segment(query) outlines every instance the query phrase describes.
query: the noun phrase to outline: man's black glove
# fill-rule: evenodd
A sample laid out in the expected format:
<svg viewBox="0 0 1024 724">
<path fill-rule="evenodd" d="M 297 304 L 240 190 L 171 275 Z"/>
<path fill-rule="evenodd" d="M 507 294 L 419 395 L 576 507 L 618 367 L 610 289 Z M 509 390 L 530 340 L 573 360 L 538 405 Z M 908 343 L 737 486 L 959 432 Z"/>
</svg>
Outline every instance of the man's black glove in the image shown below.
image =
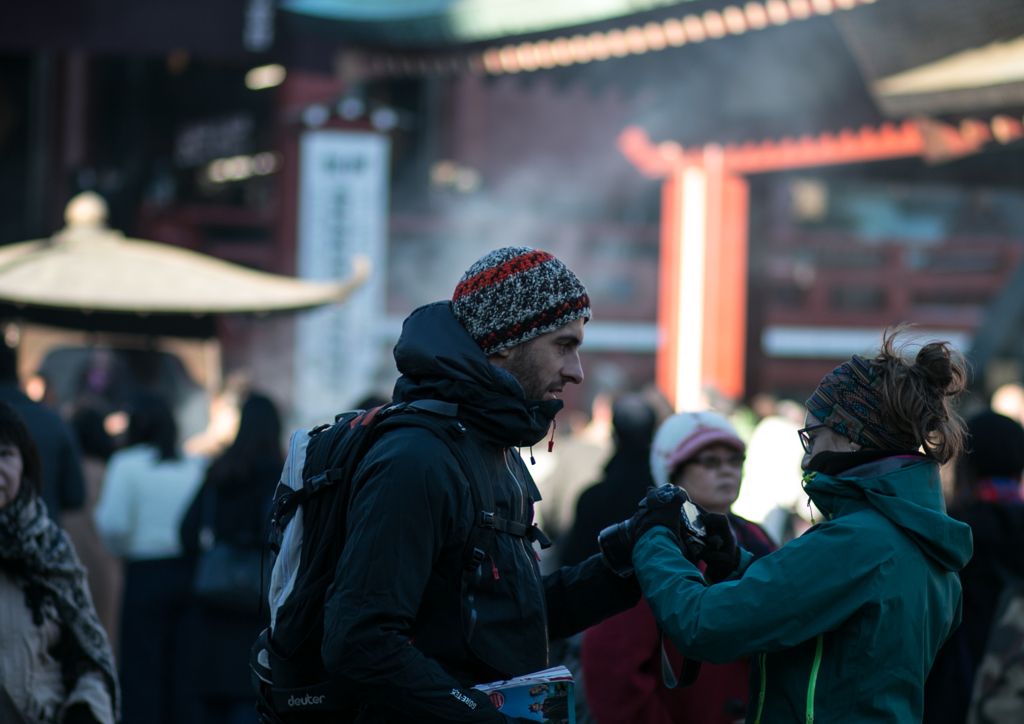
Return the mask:
<svg viewBox="0 0 1024 724">
<path fill-rule="evenodd" d="M 682 540 L 680 529 L 681 525 L 681 507 L 687 498 L 685 494 L 677 487 L 673 485 L 649 489 L 645 498 L 640 504 L 640 508 L 634 516 L 635 534 L 635 540 L 639 541 L 646 532 L 657 526 L 663 526 L 671 530 L 677 539 Z"/>
<path fill-rule="evenodd" d="M 706 547 L 700 557 L 706 564 L 705 577 L 711 583 L 722 581 L 734 572 L 739 565 L 740 554 L 728 520 L 726 515 L 706 512 L 702 512 L 701 517 L 707 534 Z"/>
</svg>

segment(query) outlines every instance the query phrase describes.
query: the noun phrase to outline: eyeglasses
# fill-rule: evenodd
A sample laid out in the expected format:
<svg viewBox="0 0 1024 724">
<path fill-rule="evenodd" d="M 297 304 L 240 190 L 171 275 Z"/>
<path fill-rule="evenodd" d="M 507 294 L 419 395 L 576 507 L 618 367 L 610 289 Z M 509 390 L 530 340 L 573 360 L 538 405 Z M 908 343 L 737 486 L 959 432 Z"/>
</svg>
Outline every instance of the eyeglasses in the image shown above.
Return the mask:
<svg viewBox="0 0 1024 724">
<path fill-rule="evenodd" d="M 709 470 L 716 470 L 723 465 L 728 465 L 735 468 L 742 468 L 745 460 L 745 454 L 737 453 L 724 458 L 713 454 L 704 455 L 694 458 L 691 462 L 699 465 Z"/>
<path fill-rule="evenodd" d="M 827 426 L 823 423 L 812 425 L 801 429 L 797 431 L 799 437 L 804 450 L 807 453 L 811 453 L 812 444 L 812 440 L 808 433 L 809 431 L 825 427 Z"/>
</svg>

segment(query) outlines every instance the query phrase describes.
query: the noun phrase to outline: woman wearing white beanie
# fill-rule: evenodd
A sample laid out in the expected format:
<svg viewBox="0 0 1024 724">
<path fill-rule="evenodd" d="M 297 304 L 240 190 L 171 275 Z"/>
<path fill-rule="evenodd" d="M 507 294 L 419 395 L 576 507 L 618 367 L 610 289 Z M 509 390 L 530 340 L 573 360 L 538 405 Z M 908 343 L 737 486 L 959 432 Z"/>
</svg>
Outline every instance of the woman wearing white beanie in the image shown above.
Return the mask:
<svg viewBox="0 0 1024 724">
<path fill-rule="evenodd" d="M 651 450 L 651 471 L 657 485 L 675 484 L 685 489 L 693 501 L 710 512 L 726 514 L 739 495 L 743 464 L 746 446 L 728 420 L 716 412 L 703 411 L 676 414 L 666 420 L 657 432 Z"/>
<path fill-rule="evenodd" d="M 597 723 L 640 721 L 650 724 L 667 724 L 678 721 L 698 721 L 708 724 L 727 724 L 741 717 L 747 704 L 750 659 L 746 657 L 723 665 L 704 664 L 698 682 L 690 688 L 669 690 L 661 681 L 660 646 L 654 616 L 643 599 L 636 607 L 589 629 L 584 636 L 582 659 L 588 704 Z M 767 535 L 759 526 L 731 513 L 730 508 L 739 494 L 745 446 L 728 420 L 714 411 L 679 413 L 667 419 L 658 430 L 650 450 L 650 468 L 656 485 L 674 484 L 685 488 L 691 500 L 710 512 L 727 515 L 737 543 L 759 558 L 775 549 Z M 680 669 L 681 657 L 667 644 L 676 672 Z"/>
</svg>

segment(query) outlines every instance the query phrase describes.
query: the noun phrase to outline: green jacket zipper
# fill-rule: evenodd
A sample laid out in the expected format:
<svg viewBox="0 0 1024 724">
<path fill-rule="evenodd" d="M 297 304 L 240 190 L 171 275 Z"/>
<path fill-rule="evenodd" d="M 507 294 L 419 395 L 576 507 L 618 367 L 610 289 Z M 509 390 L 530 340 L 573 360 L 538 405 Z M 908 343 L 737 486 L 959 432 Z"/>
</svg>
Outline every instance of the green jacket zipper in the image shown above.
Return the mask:
<svg viewBox="0 0 1024 724">
<path fill-rule="evenodd" d="M 823 654 L 823 634 L 818 634 L 816 642 L 816 650 L 809 681 L 806 710 L 806 724 L 813 724 L 814 718 L 814 701 L 817 679 Z M 767 675 L 766 670 L 766 654 L 759 655 L 760 687 L 757 712 L 753 724 L 760 724 L 763 711 L 766 688 Z"/>
<path fill-rule="evenodd" d="M 823 652 L 823 633 L 817 636 L 815 657 L 812 666 L 808 689 L 806 711 L 806 724 L 813 724 L 814 718 L 814 702 L 816 683 Z"/>
<path fill-rule="evenodd" d="M 759 657 L 760 683 L 760 689 L 758 703 L 758 707 L 754 722 L 754 724 L 760 724 L 761 717 L 763 709 L 766 686 L 766 654 L 761 654 Z"/>
</svg>

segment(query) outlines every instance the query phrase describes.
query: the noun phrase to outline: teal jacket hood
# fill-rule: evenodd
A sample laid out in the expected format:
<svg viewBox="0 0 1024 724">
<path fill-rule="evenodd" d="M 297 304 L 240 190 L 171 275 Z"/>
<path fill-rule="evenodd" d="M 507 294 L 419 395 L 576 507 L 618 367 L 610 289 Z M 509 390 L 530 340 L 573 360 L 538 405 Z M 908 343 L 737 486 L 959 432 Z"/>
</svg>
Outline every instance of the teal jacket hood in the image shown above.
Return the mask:
<svg viewBox="0 0 1024 724">
<path fill-rule="evenodd" d="M 852 468 L 839 475 L 828 475 L 818 472 L 808 472 L 804 478 L 804 489 L 816 506 L 831 519 L 846 515 L 869 505 L 901 529 L 930 558 L 951 572 L 960 571 L 970 559 L 973 551 L 971 527 L 946 515 L 938 464 L 921 456 L 892 456 Z"/>
</svg>

